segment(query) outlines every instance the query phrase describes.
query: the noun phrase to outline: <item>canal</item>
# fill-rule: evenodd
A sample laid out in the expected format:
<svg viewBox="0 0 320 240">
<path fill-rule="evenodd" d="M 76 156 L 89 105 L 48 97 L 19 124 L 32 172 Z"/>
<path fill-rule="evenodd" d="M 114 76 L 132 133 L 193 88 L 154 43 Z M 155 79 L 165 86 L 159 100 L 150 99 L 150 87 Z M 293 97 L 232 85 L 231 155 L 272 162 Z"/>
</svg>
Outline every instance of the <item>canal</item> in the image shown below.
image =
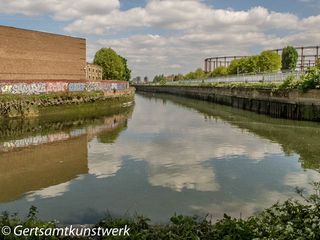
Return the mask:
<svg viewBox="0 0 320 240">
<path fill-rule="evenodd" d="M 296 197 L 295 186 L 304 187 L 308 192 L 311 188 L 309 182 L 320 181 L 320 127 L 318 123 L 293 121 L 277 119 L 207 102 L 168 95 L 136 94 L 135 105 L 125 105 L 107 113 L 66 115 L 60 118 L 44 117 L 38 119 L 6 121 L 1 123 L 0 132 L 0 211 L 17 212 L 24 216 L 32 204 L 38 208 L 40 219 L 56 219 L 63 223 L 94 223 L 106 215 L 119 216 L 131 215 L 137 213 L 148 217 L 154 222 L 166 222 L 174 213 L 190 215 L 203 215 L 210 214 L 215 218 L 220 218 L 226 213 L 235 217 L 245 217 L 272 205 L 278 201 L 283 201 L 291 197 Z"/>
</svg>

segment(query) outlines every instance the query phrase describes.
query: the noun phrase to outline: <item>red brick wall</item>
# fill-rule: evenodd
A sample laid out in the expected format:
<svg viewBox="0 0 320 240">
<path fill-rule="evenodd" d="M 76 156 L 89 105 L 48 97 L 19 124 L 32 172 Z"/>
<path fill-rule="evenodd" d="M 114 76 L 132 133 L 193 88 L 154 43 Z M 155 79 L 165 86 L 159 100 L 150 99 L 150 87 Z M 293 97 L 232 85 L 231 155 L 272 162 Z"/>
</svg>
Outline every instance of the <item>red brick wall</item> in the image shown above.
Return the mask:
<svg viewBox="0 0 320 240">
<path fill-rule="evenodd" d="M 0 80 L 81 80 L 85 80 L 86 52 L 86 40 L 84 39 L 41 32 L 19 29 L 10 27 L 0 26 Z"/>
</svg>

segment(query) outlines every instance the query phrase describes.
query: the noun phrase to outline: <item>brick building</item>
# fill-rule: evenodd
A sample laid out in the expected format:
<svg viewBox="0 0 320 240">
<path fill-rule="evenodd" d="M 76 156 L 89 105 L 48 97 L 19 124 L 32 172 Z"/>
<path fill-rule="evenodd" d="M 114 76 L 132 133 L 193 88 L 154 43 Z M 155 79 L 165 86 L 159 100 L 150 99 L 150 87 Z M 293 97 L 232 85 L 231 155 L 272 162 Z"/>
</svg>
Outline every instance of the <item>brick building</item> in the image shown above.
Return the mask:
<svg viewBox="0 0 320 240">
<path fill-rule="evenodd" d="M 87 63 L 86 68 L 86 79 L 92 81 L 98 80 L 102 80 L 102 72 L 103 70 L 101 66 L 89 63 Z"/>
<path fill-rule="evenodd" d="M 85 69 L 86 67 L 86 40 L 82 38 L 78 38 L 48 33 L 3 26 L 0 26 L 0 80 L 86 80 L 86 74 Z"/>
</svg>

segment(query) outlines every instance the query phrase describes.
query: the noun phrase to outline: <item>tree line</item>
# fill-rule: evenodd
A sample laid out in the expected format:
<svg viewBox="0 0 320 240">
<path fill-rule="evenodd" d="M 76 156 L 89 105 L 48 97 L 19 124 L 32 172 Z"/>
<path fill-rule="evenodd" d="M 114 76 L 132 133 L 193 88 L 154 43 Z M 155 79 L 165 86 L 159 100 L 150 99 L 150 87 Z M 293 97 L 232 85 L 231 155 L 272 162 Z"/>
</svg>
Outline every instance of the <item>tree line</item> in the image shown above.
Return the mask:
<svg viewBox="0 0 320 240">
<path fill-rule="evenodd" d="M 213 71 L 205 73 L 201 68 L 199 68 L 184 75 L 180 74 L 167 76 L 161 75 L 156 75 L 153 80 L 153 82 L 160 82 L 173 81 L 195 79 L 200 79 L 217 77 L 230 75 L 241 74 L 246 74 L 269 73 L 281 71 L 292 71 L 296 69 L 298 57 L 298 53 L 294 47 L 289 46 L 284 48 L 282 52 L 282 56 L 279 56 L 276 52 L 272 51 L 264 51 L 257 55 L 242 58 L 233 60 L 228 67 L 222 66 L 215 68 Z"/>
</svg>

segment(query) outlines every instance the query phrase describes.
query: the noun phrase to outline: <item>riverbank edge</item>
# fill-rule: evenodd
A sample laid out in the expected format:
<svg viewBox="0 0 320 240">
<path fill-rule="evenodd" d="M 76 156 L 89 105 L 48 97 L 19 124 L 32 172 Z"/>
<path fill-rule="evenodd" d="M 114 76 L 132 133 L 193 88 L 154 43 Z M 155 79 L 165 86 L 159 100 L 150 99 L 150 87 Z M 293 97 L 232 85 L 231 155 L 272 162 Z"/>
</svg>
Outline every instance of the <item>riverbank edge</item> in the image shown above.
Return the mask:
<svg viewBox="0 0 320 240">
<path fill-rule="evenodd" d="M 110 107 L 116 105 L 122 104 L 134 101 L 135 88 L 130 88 L 125 90 L 112 92 L 89 92 L 67 93 L 53 93 L 34 95 L 18 95 L 10 94 L 0 95 L 0 119 L 27 118 L 40 116 L 44 112 L 50 112 L 50 110 L 60 110 L 56 107 L 65 106 L 77 105 L 86 104 L 95 104 L 101 102 L 110 104 Z"/>
<path fill-rule="evenodd" d="M 306 92 L 294 89 L 292 90 L 274 90 L 270 88 L 260 88 L 238 87 L 233 88 L 225 87 L 193 86 L 162 86 L 140 85 L 135 85 L 137 92 L 165 93 L 203 100 L 246 110 L 279 118 L 283 118 L 295 120 L 320 121 L 320 90 L 310 90 Z"/>
</svg>

